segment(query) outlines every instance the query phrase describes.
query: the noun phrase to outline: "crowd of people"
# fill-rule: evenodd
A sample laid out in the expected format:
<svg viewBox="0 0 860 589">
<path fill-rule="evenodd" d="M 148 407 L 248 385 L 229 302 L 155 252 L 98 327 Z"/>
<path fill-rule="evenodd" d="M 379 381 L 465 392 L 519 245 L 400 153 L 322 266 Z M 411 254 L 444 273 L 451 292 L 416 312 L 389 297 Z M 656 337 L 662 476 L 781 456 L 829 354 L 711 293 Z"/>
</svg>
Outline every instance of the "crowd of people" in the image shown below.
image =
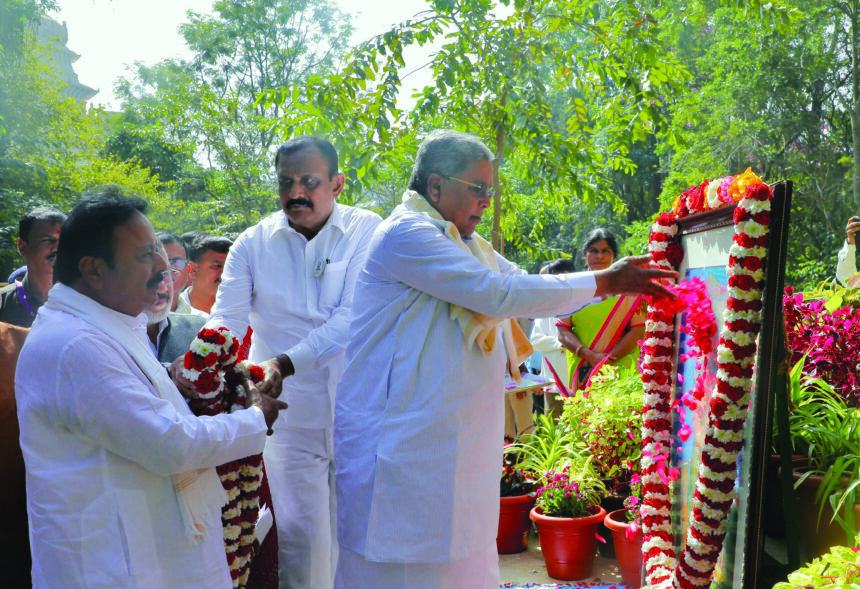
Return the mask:
<svg viewBox="0 0 860 589">
<path fill-rule="evenodd" d="M 629 362 L 642 329 L 642 295 L 670 296 L 659 282 L 676 274 L 650 266 L 648 256 L 619 258 L 614 236 L 605 231 L 592 234 L 581 252 L 589 270 L 575 273 L 567 260 L 550 264 L 539 274 L 527 274 L 493 250 L 475 230 L 493 199 L 492 152 L 476 138 L 451 130 L 431 132 L 418 150 L 403 201 L 386 220 L 371 212 L 336 202 L 346 183 L 333 145 L 323 137 L 295 137 L 278 148 L 274 161 L 281 207 L 232 241 L 216 235 L 156 233 L 146 215 L 146 203 L 108 186 L 80 200 L 68 214 L 41 207 L 20 219 L 19 248 L 27 268 L 0 291 L 0 322 L 28 328 L 13 375 L 25 476 L 32 582 L 34 587 L 231 587 L 220 518 L 225 495 L 213 467 L 262 451 L 276 529 L 266 539 L 274 547 L 277 575 L 253 577 L 249 585 L 291 588 L 390 588 L 499 587 L 495 538 L 499 504 L 473 498 L 497 494 L 505 414 L 504 381 L 534 350 L 519 318 L 537 319 L 530 339 L 557 373 L 569 375 L 573 389 L 601 362 Z M 193 415 L 196 392 L 182 373 L 182 357 L 201 327 L 226 327 L 243 342 L 243 354 L 265 371 L 262 383 L 247 382 L 247 409 L 206 418 Z M 0 324 L 0 342 L 18 328 Z M 4 361 L 19 353 L 4 349 Z"/>
</svg>

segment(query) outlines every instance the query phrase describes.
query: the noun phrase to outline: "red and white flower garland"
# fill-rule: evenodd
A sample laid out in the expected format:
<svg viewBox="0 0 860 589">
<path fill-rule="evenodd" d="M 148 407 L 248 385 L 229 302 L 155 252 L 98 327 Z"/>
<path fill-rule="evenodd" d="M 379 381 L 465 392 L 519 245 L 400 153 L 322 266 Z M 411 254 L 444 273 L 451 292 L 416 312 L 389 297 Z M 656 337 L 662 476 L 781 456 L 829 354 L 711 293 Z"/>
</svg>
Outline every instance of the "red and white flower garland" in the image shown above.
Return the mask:
<svg viewBox="0 0 860 589">
<path fill-rule="evenodd" d="M 744 186 L 743 196 L 734 213 L 735 230 L 728 266 L 728 302 L 717 352 L 717 386 L 710 399 L 710 410 L 694 496 L 691 522 L 680 560 L 676 559 L 671 522 L 671 500 L 667 470 L 670 465 L 672 390 L 671 382 L 675 310 L 671 305 L 649 304 L 641 369 L 645 394 L 642 471 L 643 489 L 642 523 L 645 536 L 643 544 L 647 583 L 649 587 L 700 587 L 709 584 L 726 534 L 727 515 L 735 494 L 734 487 L 737 458 L 743 444 L 744 427 L 749 406 L 757 338 L 761 323 L 761 292 L 764 276 L 763 264 L 769 237 L 771 190 L 765 183 L 749 183 Z M 683 254 L 678 241 L 676 216 L 668 213 L 659 216 L 652 229 L 648 244 L 654 261 L 663 267 L 677 267 Z M 728 183 L 722 179 L 697 187 L 705 196 L 704 202 L 723 202 L 721 198 L 710 198 L 708 187 L 717 194 Z M 699 210 L 698 205 L 682 211 Z"/>
<path fill-rule="evenodd" d="M 236 363 L 240 343 L 225 326 L 216 330 L 203 328 L 198 334 L 184 358 L 183 375 L 191 381 L 201 400 L 205 401 L 205 406 L 194 409 L 197 415 L 215 415 L 244 409 L 247 392 L 244 385 L 248 377 L 256 384 L 264 379 L 264 370 L 258 366 L 247 362 Z M 259 493 L 262 475 L 262 455 L 258 454 L 227 463 L 216 468 L 229 501 L 222 509 L 222 520 L 227 557 L 234 588 L 244 587 L 248 579 L 255 537 L 254 532 L 260 508 Z"/>
</svg>

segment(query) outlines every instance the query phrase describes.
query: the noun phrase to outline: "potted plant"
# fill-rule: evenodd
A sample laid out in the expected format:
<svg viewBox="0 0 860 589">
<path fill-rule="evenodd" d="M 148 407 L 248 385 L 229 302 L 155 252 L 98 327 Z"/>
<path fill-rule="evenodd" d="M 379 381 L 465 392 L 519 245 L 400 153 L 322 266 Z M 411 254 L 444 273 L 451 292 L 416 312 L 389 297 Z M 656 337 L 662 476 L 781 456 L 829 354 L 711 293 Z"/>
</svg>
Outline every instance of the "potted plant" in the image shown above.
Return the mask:
<svg viewBox="0 0 860 589">
<path fill-rule="evenodd" d="M 512 444 L 514 440 L 505 435 L 505 450 L 503 455 L 502 474 L 500 480 L 500 512 L 497 536 L 497 550 L 499 554 L 509 554 L 521 552 L 527 549 L 529 532 L 531 527 L 529 513 L 535 503 L 536 485 L 532 472 L 525 469 L 521 466 L 522 455 Z"/>
<path fill-rule="evenodd" d="M 576 396 L 566 399 L 560 422 L 569 432 L 577 450 L 592 456 L 592 464 L 609 491 L 600 503 L 608 513 L 623 508 L 623 502 L 630 492 L 630 481 L 639 471 L 642 447 L 641 429 L 644 398 L 643 387 L 640 375 L 632 369 L 626 369 L 606 364 L 592 377 L 589 387 Z M 607 528 L 600 527 L 604 541 L 599 546 L 601 555 L 610 557 L 614 554 L 613 536 Z"/>
<path fill-rule="evenodd" d="M 606 514 L 605 510 L 598 504 L 607 491 L 592 464 L 589 456 L 575 454 L 566 459 L 558 470 L 549 470 L 539 479 L 542 486 L 538 489 L 536 504 L 529 515 L 536 524 L 542 552 L 544 556 L 549 576 L 563 580 L 581 579 L 591 575 L 597 546 L 597 532 Z"/>
<path fill-rule="evenodd" d="M 616 557 L 618 561 L 624 583 L 634 589 L 638 589 L 641 585 L 642 581 L 643 555 L 642 551 L 643 537 L 640 512 L 642 487 L 639 475 L 633 475 L 631 482 L 631 493 L 624 501 L 624 508 L 607 513 L 604 524 L 612 533 Z"/>
<path fill-rule="evenodd" d="M 803 377 L 800 387 L 792 387 L 792 406 L 789 416 L 789 432 L 795 453 L 808 457 L 808 466 L 794 471 L 796 497 L 799 503 L 798 517 L 802 530 L 817 530 L 817 534 L 804 534 L 802 540 L 809 539 L 805 546 L 811 556 L 819 556 L 830 546 L 837 543 L 850 543 L 860 528 L 860 409 L 854 407 L 827 382 L 819 378 Z"/>
</svg>

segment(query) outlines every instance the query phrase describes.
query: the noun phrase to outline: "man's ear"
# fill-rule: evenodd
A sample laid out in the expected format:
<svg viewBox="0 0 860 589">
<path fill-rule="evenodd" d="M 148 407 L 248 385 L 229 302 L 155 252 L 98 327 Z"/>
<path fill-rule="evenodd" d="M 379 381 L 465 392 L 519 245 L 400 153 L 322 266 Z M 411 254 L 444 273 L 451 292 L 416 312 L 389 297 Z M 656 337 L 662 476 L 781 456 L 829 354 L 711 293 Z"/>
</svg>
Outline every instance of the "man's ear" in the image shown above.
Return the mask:
<svg viewBox="0 0 860 589">
<path fill-rule="evenodd" d="M 342 191 L 345 185 L 345 178 L 344 174 L 340 173 L 335 175 L 333 178 L 334 187 L 333 185 L 333 194 L 335 199 L 337 199 Z"/>
<path fill-rule="evenodd" d="M 101 289 L 103 282 L 103 278 L 106 267 L 104 261 L 100 258 L 89 256 L 83 256 L 78 263 L 78 268 L 83 280 L 91 288 L 97 290 Z"/>
<path fill-rule="evenodd" d="M 196 279 L 198 273 L 199 267 L 198 263 L 190 261 L 187 264 L 187 272 L 188 278 L 192 281 Z"/>
<path fill-rule="evenodd" d="M 441 196 L 441 186 L 442 176 L 436 173 L 431 173 L 427 180 L 427 197 L 434 203 L 439 203 Z"/>
<path fill-rule="evenodd" d="M 24 240 L 20 238 L 18 238 L 17 243 L 17 248 L 19 253 L 22 257 L 26 257 L 25 251 L 27 246 L 27 242 Z"/>
</svg>

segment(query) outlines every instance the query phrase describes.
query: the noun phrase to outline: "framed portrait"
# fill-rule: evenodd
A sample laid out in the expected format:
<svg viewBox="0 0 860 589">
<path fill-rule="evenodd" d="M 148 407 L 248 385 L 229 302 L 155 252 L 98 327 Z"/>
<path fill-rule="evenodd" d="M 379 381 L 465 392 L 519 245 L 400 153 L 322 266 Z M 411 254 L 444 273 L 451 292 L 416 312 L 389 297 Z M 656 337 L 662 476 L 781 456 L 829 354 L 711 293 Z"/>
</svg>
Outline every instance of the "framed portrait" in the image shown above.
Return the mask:
<svg viewBox="0 0 860 589">
<path fill-rule="evenodd" d="M 738 459 L 735 486 L 737 497 L 728 516 L 728 532 L 712 580 L 711 588 L 754 587 L 759 577 L 763 538 L 761 532 L 762 495 L 766 458 L 769 453 L 774 392 L 779 383 L 778 366 L 784 357 L 782 341 L 782 299 L 789 204 L 791 196 L 791 182 L 780 182 L 773 185 L 770 237 L 766 260 L 763 318 L 751 394 L 751 405 L 744 433 L 744 444 Z M 705 397 L 695 410 L 687 409 L 685 421 L 691 434 L 684 439 L 679 435 L 681 424 L 677 412 L 673 412 L 674 449 L 671 460 L 681 473 L 673 486 L 672 508 L 676 553 L 680 554 L 692 512 L 692 501 L 709 412 L 709 399 L 716 386 L 716 352 L 728 296 L 727 264 L 734 234 L 733 206 L 678 219 L 684 256 L 679 272 L 682 280 L 698 278 L 704 282 L 717 324 L 717 329 L 704 380 Z M 687 318 L 682 314 L 676 321 L 676 374 L 675 399 L 680 400 L 684 393 L 691 392 L 697 376 L 696 358 L 688 356 L 691 349 L 681 328 Z"/>
</svg>

